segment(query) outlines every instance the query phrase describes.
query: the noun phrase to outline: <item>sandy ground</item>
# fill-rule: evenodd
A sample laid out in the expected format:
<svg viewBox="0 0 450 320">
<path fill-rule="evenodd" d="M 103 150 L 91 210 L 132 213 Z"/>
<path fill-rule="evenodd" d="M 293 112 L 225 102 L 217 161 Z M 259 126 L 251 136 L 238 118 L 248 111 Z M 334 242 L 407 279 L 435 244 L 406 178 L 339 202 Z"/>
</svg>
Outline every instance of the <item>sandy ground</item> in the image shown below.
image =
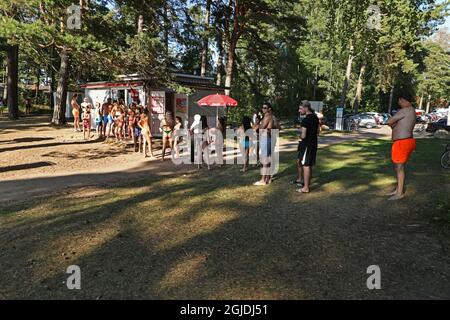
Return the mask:
<svg viewBox="0 0 450 320">
<path fill-rule="evenodd" d="M 83 134 L 74 132 L 70 124 L 65 128 L 56 128 L 49 125 L 49 119 L 46 115 L 20 119 L 20 121 L 10 121 L 4 118 L 0 118 L 0 201 L 12 201 L 22 198 L 74 187 L 102 185 L 136 179 L 152 174 L 164 175 L 178 172 L 182 175 L 195 169 L 191 166 L 176 166 L 169 160 L 161 163 L 161 140 L 156 140 L 156 159 L 145 159 L 142 154 L 135 153 L 131 141 L 127 144 L 116 144 L 112 138 L 109 142 L 97 139 L 93 131 L 90 141 L 84 141 Z M 365 130 L 358 134 L 331 134 L 320 138 L 321 147 L 332 144 L 364 138 L 388 138 L 390 132 L 389 128 L 384 127 L 380 129 Z M 297 141 L 293 138 L 292 141 L 282 141 L 280 145 L 280 151 L 294 150 L 297 146 Z M 95 172 L 95 178 L 90 177 Z"/>
</svg>

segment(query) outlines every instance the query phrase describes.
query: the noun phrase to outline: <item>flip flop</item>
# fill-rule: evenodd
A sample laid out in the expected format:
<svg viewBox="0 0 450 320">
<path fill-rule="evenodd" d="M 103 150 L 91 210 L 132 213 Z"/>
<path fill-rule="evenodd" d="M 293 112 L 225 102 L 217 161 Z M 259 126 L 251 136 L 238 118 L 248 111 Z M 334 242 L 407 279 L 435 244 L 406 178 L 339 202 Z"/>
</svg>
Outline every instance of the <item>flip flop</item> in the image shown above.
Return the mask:
<svg viewBox="0 0 450 320">
<path fill-rule="evenodd" d="M 267 184 L 263 182 L 259 181 L 253 184 L 255 186 L 266 186 Z"/>
<path fill-rule="evenodd" d="M 304 193 L 307 194 L 311 192 L 306 192 L 302 190 L 304 189 L 300 188 L 296 190 L 296 192 L 300 193 Z"/>
</svg>

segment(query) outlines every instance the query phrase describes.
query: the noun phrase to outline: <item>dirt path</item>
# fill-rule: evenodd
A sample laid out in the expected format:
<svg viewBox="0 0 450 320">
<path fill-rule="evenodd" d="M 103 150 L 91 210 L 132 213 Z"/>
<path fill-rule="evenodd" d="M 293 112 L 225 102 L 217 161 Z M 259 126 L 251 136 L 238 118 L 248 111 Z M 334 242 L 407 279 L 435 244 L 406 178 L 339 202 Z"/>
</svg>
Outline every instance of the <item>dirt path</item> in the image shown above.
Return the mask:
<svg viewBox="0 0 450 320">
<path fill-rule="evenodd" d="M 192 166 L 174 166 L 171 161 L 160 162 L 161 150 L 160 140 L 156 144 L 157 148 L 156 159 L 144 159 L 142 155 L 134 153 L 131 144 L 125 145 L 97 140 L 93 132 L 91 141 L 84 141 L 81 133 L 74 133 L 71 127 L 63 128 L 57 128 L 50 126 L 48 116 L 26 118 L 16 122 L 0 118 L 0 201 L 12 201 L 32 196 L 46 194 L 70 188 L 118 183 L 143 178 L 151 174 L 161 175 L 177 173 L 184 174 L 193 171 Z M 358 134 L 335 134 L 322 136 L 320 141 L 321 147 L 352 140 L 368 138 L 388 138 L 389 131 L 384 128 L 365 131 Z M 293 139 L 289 141 L 281 139 L 280 152 L 291 151 L 297 149 L 297 141 Z"/>
</svg>

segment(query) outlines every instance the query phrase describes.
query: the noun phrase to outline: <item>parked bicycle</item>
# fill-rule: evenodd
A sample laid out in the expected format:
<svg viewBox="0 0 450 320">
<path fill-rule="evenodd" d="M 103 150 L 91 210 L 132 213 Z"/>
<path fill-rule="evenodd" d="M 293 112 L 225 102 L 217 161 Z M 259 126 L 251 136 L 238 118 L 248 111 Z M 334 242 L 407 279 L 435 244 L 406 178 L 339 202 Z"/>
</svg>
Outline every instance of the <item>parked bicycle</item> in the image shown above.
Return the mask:
<svg viewBox="0 0 450 320">
<path fill-rule="evenodd" d="M 450 144 L 447 144 L 446 149 L 442 155 L 441 160 L 441 166 L 445 169 L 450 169 Z"/>
</svg>

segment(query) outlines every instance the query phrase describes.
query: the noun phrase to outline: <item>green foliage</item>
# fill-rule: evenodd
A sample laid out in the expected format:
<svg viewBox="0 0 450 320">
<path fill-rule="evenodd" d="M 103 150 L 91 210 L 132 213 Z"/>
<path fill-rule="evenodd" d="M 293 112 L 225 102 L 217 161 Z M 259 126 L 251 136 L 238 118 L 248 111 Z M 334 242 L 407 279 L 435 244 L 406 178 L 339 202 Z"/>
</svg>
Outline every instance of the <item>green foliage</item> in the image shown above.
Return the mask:
<svg viewBox="0 0 450 320">
<path fill-rule="evenodd" d="M 298 103 L 304 99 L 325 101 L 331 110 L 339 103 L 349 57 L 353 58 L 349 91 L 345 107 L 350 108 L 355 97 L 359 71 L 362 65 L 366 66 L 366 72 L 362 81 L 362 110 L 386 110 L 390 91 L 405 87 L 416 90 L 419 95 L 430 95 L 435 99 L 444 99 L 449 97 L 449 58 L 445 50 L 427 39 L 443 21 L 448 12 L 448 1 L 442 3 L 432 0 L 304 0 L 300 1 L 258 0 L 212 1 L 210 29 L 203 29 L 206 0 L 177 1 L 173 0 L 93 0 L 83 13 L 82 30 L 70 30 L 61 27 L 60 21 L 64 22 L 67 17 L 66 9 L 73 1 L 4 0 L 0 4 L 0 37 L 4 44 L 20 44 L 20 83 L 33 83 L 49 76 L 58 69 L 58 53 L 67 49 L 70 57 L 70 87 L 87 81 L 110 80 L 121 74 L 139 73 L 149 79 L 149 84 L 176 86 L 170 78 L 170 71 L 175 70 L 199 75 L 203 37 L 209 38 L 210 52 L 207 74 L 214 77 L 220 69 L 215 63 L 218 52 L 218 39 L 225 39 L 225 60 L 229 49 L 230 35 L 238 36 L 231 94 L 240 102 L 240 107 L 231 111 L 230 116 L 239 119 L 244 114 L 250 114 L 258 110 L 264 101 L 271 101 L 278 115 L 290 117 L 296 115 Z M 368 28 L 369 13 L 367 9 L 370 4 L 378 5 L 381 11 L 381 29 Z M 139 15 L 144 20 L 143 33 L 137 33 Z M 238 7 L 240 15 L 231 14 Z M 186 93 L 186 88 L 175 87 Z"/>
</svg>

